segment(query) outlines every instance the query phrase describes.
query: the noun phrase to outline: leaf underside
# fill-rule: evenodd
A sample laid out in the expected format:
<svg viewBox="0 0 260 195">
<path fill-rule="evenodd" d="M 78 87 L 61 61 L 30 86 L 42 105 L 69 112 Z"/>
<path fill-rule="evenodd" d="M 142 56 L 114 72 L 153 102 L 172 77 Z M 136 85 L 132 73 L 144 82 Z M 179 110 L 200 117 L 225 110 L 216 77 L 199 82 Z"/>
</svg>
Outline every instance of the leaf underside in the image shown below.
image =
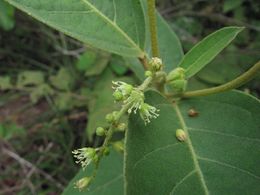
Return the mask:
<svg viewBox="0 0 260 195">
<path fill-rule="evenodd" d="M 50 26 L 92 46 L 98 48 L 114 53 L 126 56 L 137 57 L 142 57 L 144 54 L 143 50 L 145 39 L 144 18 L 141 6 L 139 0 L 59 0 L 6 0 L 6 1 L 37 19 Z"/>
<path fill-rule="evenodd" d="M 163 98 L 153 92 L 148 92 L 147 97 L 148 101 L 160 109 L 160 116 L 149 124 L 145 126 L 139 116 L 135 115 L 130 117 L 129 126 L 126 143 L 126 160 L 125 169 L 126 189 L 127 195 L 140 195 L 144 194 L 155 195 L 177 194 L 189 195 L 216 194 L 229 195 L 246 194 L 255 195 L 260 194 L 260 171 L 258 167 L 260 163 L 260 134 L 259 132 L 260 122 L 257 117 L 260 111 L 259 101 L 250 96 L 234 91 L 230 92 L 207 97 L 181 101 L 178 105 L 171 105 L 167 103 L 160 103 Z M 179 142 L 175 137 L 175 131 L 179 128 L 184 129 L 190 137 L 184 142 Z M 199 112 L 199 115 L 195 117 L 188 117 L 187 111 L 192 108 Z"/>
</svg>

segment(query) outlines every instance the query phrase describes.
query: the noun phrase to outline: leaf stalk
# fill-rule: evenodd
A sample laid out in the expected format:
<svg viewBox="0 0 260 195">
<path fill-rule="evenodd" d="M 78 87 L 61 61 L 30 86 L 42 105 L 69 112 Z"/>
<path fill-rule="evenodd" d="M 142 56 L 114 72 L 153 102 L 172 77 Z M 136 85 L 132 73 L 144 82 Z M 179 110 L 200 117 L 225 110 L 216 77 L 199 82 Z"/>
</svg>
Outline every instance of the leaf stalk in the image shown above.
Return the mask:
<svg viewBox="0 0 260 195">
<path fill-rule="evenodd" d="M 201 96 L 205 96 L 222 92 L 237 88 L 241 86 L 247 82 L 251 80 L 259 73 L 260 69 L 260 62 L 259 60 L 256 64 L 243 74 L 235 79 L 225 84 L 219 86 L 206 89 L 192 91 L 183 93 L 180 97 L 187 98 Z"/>
<path fill-rule="evenodd" d="M 157 32 L 157 26 L 156 13 L 155 0 L 147 0 L 148 8 L 149 25 L 150 29 L 151 44 L 152 50 L 152 56 L 155 57 L 159 57 L 158 41 Z"/>
</svg>

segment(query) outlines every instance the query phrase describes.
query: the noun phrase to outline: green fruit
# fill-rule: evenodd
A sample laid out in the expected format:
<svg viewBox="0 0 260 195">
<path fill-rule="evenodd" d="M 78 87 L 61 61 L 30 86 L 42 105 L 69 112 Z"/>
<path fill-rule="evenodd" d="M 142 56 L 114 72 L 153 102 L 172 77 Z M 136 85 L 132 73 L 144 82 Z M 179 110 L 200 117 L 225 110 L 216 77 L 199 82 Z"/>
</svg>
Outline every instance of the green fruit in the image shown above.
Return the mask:
<svg viewBox="0 0 260 195">
<path fill-rule="evenodd" d="M 105 131 L 104 128 L 100 127 L 99 126 L 96 130 L 96 135 L 99 136 L 104 136 L 105 135 Z"/>
</svg>

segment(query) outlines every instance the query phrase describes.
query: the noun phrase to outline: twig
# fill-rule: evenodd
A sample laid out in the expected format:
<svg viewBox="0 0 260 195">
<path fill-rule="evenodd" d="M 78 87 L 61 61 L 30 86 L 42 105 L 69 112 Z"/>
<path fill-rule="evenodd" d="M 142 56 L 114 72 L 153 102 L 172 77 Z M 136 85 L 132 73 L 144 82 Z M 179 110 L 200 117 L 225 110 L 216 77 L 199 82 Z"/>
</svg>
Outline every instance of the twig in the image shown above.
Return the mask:
<svg viewBox="0 0 260 195">
<path fill-rule="evenodd" d="M 260 61 L 256 63 L 256 64 L 243 74 L 235 79 L 225 84 L 219 86 L 206 89 L 199 90 L 187 92 L 186 91 L 183 95 L 182 93 L 182 97 L 187 98 L 199 96 L 204 96 L 218 93 L 226 91 L 240 87 L 240 86 L 254 78 L 255 75 L 259 74 L 260 68 Z"/>
<path fill-rule="evenodd" d="M 9 150 L 9 149 L 4 148 L 2 149 L 3 153 L 4 153 L 14 159 L 21 164 L 22 164 L 27 167 L 31 169 L 33 169 L 37 172 L 43 176 L 48 180 L 55 184 L 56 184 L 57 188 L 61 189 L 62 191 L 64 188 L 64 186 L 53 178 L 53 177 L 42 170 L 38 168 L 34 165 L 17 154 Z"/>
</svg>

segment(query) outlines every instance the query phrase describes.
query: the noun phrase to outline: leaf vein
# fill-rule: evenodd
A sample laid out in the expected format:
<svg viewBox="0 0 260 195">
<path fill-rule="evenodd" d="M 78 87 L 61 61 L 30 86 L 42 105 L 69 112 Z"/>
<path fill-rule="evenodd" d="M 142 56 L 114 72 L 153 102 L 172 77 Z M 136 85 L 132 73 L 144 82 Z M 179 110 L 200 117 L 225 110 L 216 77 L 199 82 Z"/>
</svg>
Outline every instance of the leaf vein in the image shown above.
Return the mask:
<svg viewBox="0 0 260 195">
<path fill-rule="evenodd" d="M 135 169 L 139 163 L 146 159 L 146 158 L 154 153 L 155 153 L 162 150 L 167 149 L 171 147 L 174 147 L 180 144 L 181 143 L 174 143 L 176 144 L 165 145 L 167 146 L 160 147 L 146 154 L 138 160 L 136 162 L 133 167 L 133 169 Z"/>
<path fill-rule="evenodd" d="M 140 47 L 123 31 L 118 25 L 115 24 L 117 23 L 112 22 L 109 18 L 102 13 L 92 4 L 86 0 L 81 0 L 86 4 L 92 9 L 93 9 L 93 11 L 97 13 L 97 15 L 104 19 L 105 22 L 106 20 L 106 23 L 114 27 L 121 35 L 125 37 L 128 42 L 141 53 L 143 54 L 144 53 Z"/>
<path fill-rule="evenodd" d="M 213 159 L 203 157 L 197 156 L 197 158 L 201 160 L 206 161 L 213 163 L 214 163 L 225 166 L 231 168 L 235 169 L 239 171 L 247 174 L 258 179 L 260 179 L 260 176 L 258 176 L 252 173 L 251 172 L 236 166 L 223 162 Z"/>
<path fill-rule="evenodd" d="M 91 193 L 95 192 L 102 189 L 103 188 L 109 185 L 110 185 L 123 177 L 123 174 L 119 174 L 119 175 L 115 177 L 111 180 L 100 186 L 99 186 L 91 191 Z"/>
<path fill-rule="evenodd" d="M 197 171 L 202 187 L 204 190 L 206 195 L 208 195 L 210 194 L 204 178 L 204 176 L 201 170 L 200 166 L 198 162 L 197 154 L 196 154 L 190 138 L 186 123 L 185 122 L 183 117 L 181 113 L 177 104 L 173 104 L 173 106 L 175 109 L 177 115 L 179 119 L 180 124 L 187 134 L 187 142 L 190 152 L 191 153 L 194 164 L 194 166 Z"/>
<path fill-rule="evenodd" d="M 186 178 L 187 179 L 197 171 L 197 169 L 196 171 L 195 169 L 191 171 L 180 180 L 173 188 L 170 193 L 170 195 L 173 195 L 175 190 L 184 182 L 185 182 Z"/>
<path fill-rule="evenodd" d="M 251 141 L 253 141 L 260 142 L 260 139 L 254 138 L 245 137 L 241 136 L 233 135 L 234 134 L 223 133 L 216 131 L 209 130 L 205 129 L 197 128 L 192 128 L 188 127 L 189 130 L 194 131 L 209 133 L 215 134 L 223 136 L 227 136 L 234 137 L 242 139 L 247 139 Z"/>
</svg>

